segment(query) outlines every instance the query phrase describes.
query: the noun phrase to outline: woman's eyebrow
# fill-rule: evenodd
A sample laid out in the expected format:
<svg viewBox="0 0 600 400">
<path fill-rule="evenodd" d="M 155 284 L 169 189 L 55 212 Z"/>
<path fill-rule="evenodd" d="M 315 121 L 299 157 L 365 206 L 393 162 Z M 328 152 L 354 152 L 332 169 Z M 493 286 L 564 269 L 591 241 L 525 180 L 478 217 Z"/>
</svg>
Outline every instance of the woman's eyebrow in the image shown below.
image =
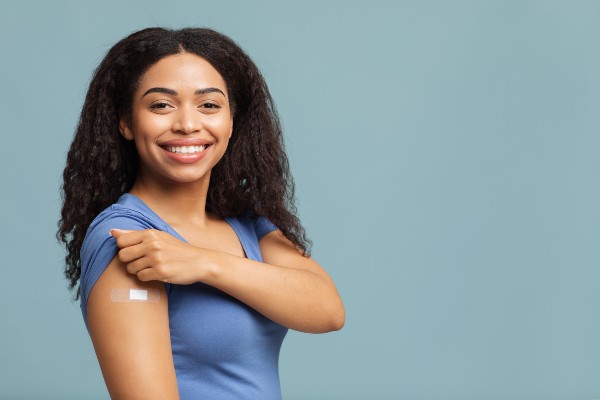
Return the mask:
<svg viewBox="0 0 600 400">
<path fill-rule="evenodd" d="M 155 87 L 148 89 L 142 96 L 142 98 L 146 95 L 150 93 L 156 92 L 169 94 L 172 95 L 178 95 L 178 94 L 175 90 L 161 87 Z M 225 95 L 220 89 L 213 87 L 207 87 L 209 88 L 197 89 L 194 93 L 194 95 L 198 95 L 210 93 L 214 92 L 218 92 L 224 95 L 222 96 L 226 96 Z"/>
</svg>

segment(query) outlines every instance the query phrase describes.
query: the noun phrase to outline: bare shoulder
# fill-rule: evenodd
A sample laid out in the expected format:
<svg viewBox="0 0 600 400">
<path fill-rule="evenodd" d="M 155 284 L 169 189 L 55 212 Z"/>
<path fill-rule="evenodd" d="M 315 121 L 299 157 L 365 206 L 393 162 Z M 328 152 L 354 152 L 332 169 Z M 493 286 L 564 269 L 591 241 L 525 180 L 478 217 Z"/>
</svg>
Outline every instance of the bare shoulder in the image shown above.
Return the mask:
<svg viewBox="0 0 600 400">
<path fill-rule="evenodd" d="M 281 230 L 277 229 L 268 233 L 261 238 L 259 242 L 262 257 L 264 262 L 269 264 L 299 269 L 305 269 L 321 276 L 332 283 L 332 281 L 328 273 L 311 257 L 305 257 L 295 246 L 291 241 L 284 236 Z"/>
<path fill-rule="evenodd" d="M 168 301 L 164 284 L 158 281 L 140 282 L 135 275 L 127 273 L 125 264 L 115 255 L 93 287 L 88 298 L 87 307 L 88 324 L 92 340 L 111 399 L 179 399 L 171 349 L 168 314 Z M 116 302 L 112 300 L 113 289 L 127 290 L 132 289 L 141 289 L 158 291 L 159 299 L 155 302 Z"/>
</svg>

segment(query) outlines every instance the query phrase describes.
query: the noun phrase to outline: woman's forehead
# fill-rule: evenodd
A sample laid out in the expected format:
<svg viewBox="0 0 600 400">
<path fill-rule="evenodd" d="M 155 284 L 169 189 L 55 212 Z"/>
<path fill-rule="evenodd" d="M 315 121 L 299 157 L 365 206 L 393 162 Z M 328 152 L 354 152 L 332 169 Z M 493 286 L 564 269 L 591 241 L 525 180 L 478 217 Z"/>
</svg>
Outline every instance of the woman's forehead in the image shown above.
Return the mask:
<svg viewBox="0 0 600 400">
<path fill-rule="evenodd" d="M 162 87 L 176 90 L 178 93 L 194 95 L 197 90 L 212 87 L 219 88 L 224 93 L 226 93 L 226 86 L 224 80 L 217 70 L 205 59 L 193 53 L 181 53 L 172 55 L 163 58 L 151 66 L 142 76 L 137 91 L 143 93 L 152 87 Z"/>
</svg>

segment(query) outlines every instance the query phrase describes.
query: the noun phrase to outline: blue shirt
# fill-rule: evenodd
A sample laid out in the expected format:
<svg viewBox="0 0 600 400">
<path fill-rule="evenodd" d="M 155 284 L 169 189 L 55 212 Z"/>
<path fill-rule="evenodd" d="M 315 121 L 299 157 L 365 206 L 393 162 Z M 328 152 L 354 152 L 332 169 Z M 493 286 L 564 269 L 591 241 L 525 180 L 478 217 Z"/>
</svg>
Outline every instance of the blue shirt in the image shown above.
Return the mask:
<svg viewBox="0 0 600 400">
<path fill-rule="evenodd" d="M 181 400 L 192 399 L 281 399 L 278 365 L 280 348 L 288 329 L 264 316 L 252 308 L 219 289 L 201 282 L 188 285 L 165 284 L 168 298 L 168 311 L 172 351 L 179 392 Z M 81 250 L 81 309 L 88 332 L 87 303 L 90 291 L 118 250 L 115 239 L 107 232 L 112 228 L 137 230 L 146 229 L 155 229 L 167 232 L 181 240 L 186 241 L 155 213 L 139 198 L 129 193 L 123 193 L 115 203 L 104 210 L 93 220 L 86 234 Z M 278 228 L 265 217 L 252 218 L 241 216 L 224 218 L 236 233 L 248 258 L 262 262 L 258 241 L 266 234 Z"/>
</svg>

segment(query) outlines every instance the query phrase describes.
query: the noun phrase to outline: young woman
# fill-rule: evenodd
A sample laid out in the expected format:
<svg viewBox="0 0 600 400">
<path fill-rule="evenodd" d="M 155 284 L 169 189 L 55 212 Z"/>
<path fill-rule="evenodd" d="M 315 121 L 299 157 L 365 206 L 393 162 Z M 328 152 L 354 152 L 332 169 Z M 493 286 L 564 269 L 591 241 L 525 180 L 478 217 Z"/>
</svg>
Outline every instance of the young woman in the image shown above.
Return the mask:
<svg viewBox="0 0 600 400">
<path fill-rule="evenodd" d="M 317 334 L 341 329 L 345 320 L 344 308 L 334 283 L 322 267 L 309 256 L 309 241 L 295 213 L 293 182 L 284 148 L 280 124 L 265 81 L 251 59 L 230 38 L 207 28 L 170 29 L 148 28 L 129 35 L 111 48 L 93 75 L 63 174 L 63 206 L 58 235 L 67 250 L 65 274 L 72 290 L 79 281 L 76 295 L 112 399 L 279 399 L 281 395 L 278 370 L 279 350 L 288 329 Z"/>
</svg>

